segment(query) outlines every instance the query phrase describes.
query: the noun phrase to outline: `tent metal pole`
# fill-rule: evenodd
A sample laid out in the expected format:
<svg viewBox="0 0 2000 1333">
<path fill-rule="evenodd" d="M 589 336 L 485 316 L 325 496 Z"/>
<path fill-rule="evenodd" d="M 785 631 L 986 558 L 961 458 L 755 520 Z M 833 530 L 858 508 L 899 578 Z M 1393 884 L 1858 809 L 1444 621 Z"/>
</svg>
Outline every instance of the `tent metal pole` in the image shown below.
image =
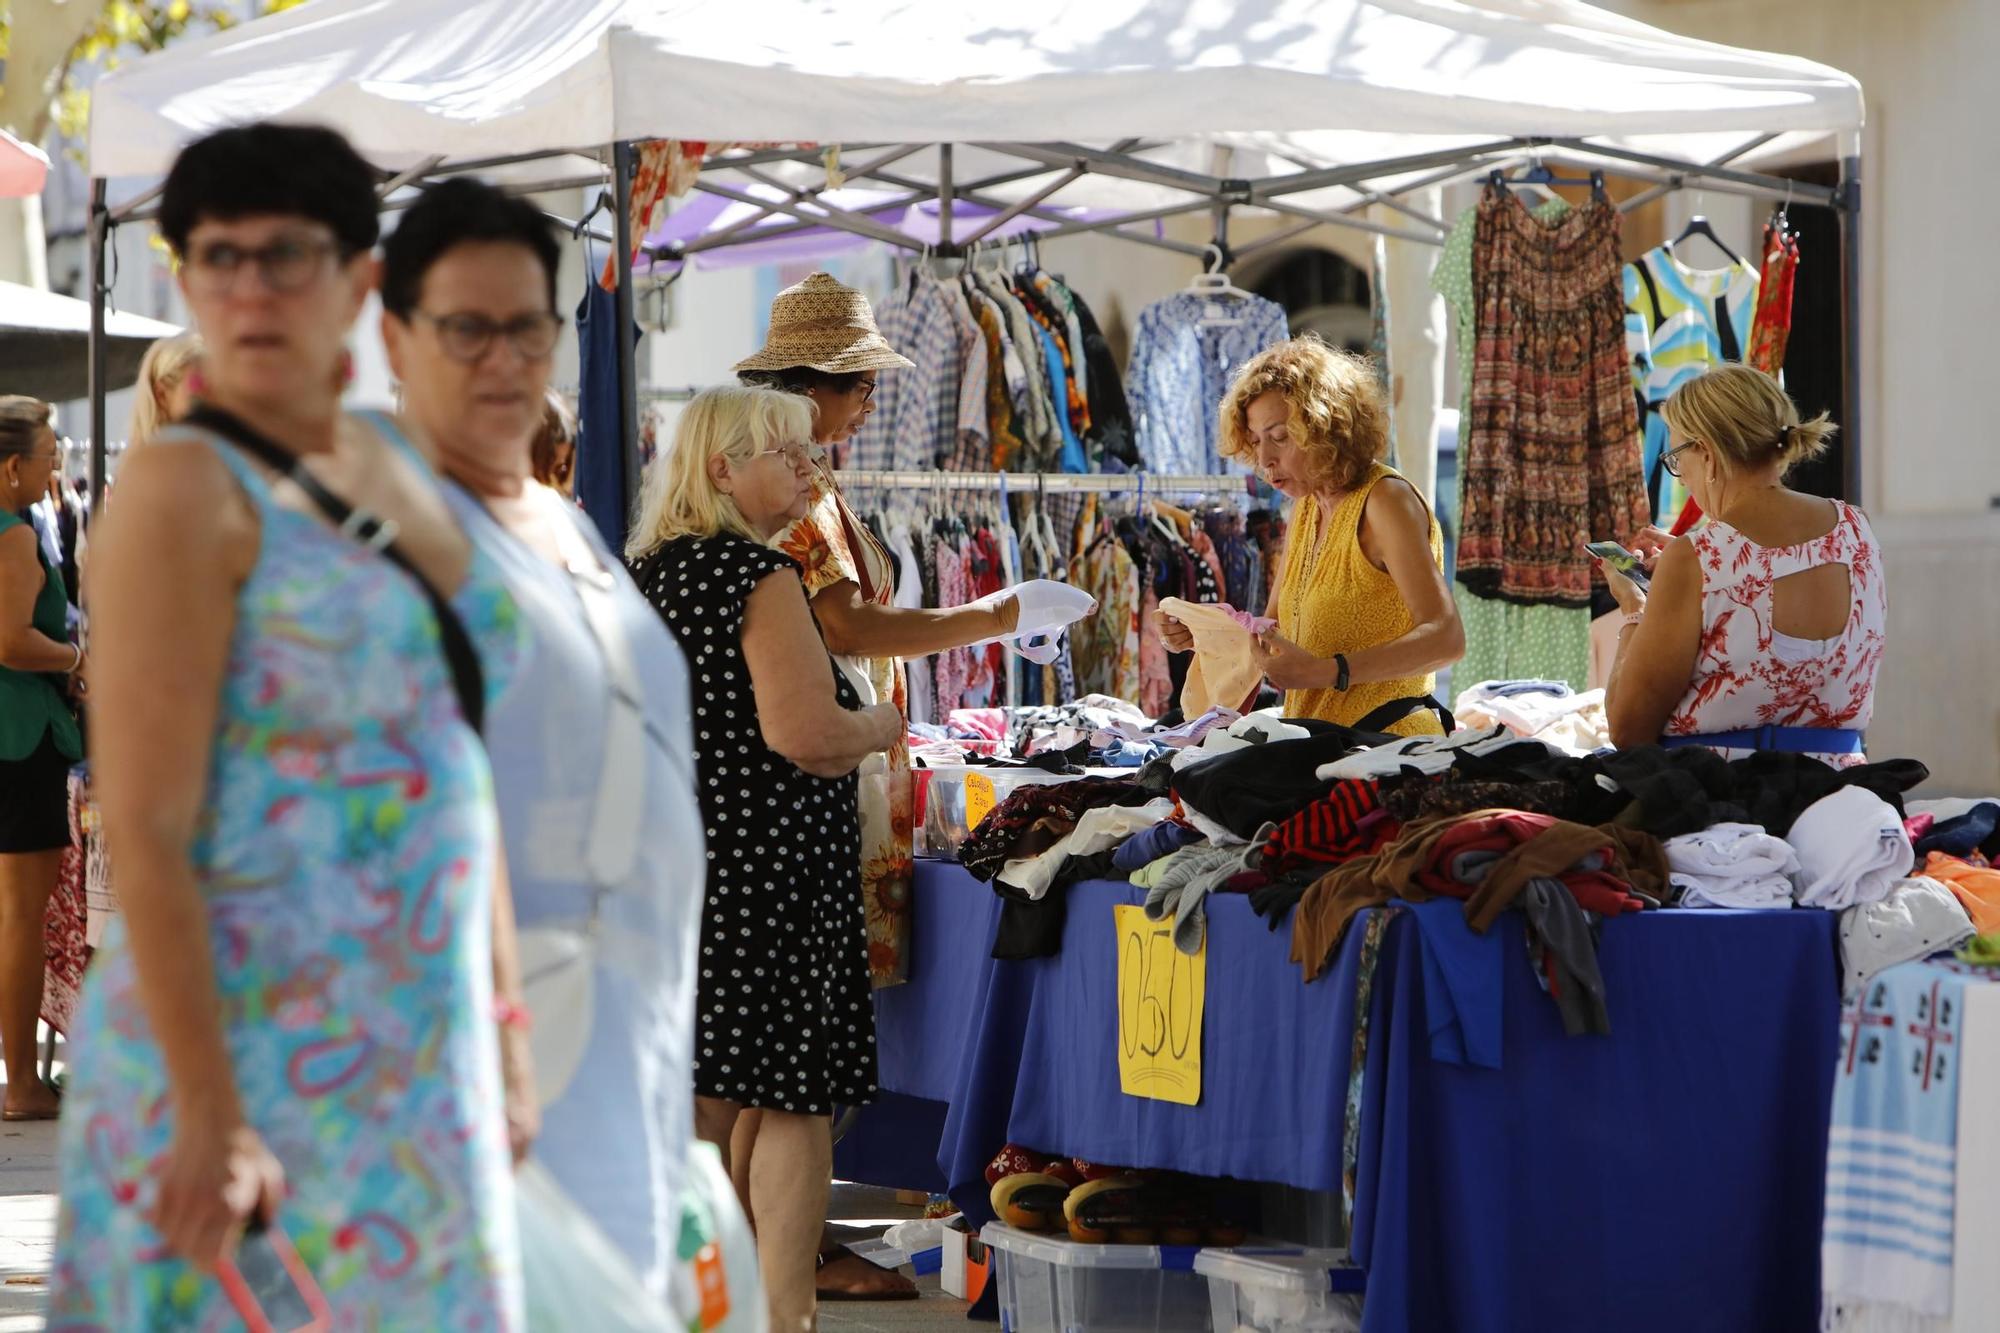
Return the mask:
<svg viewBox="0 0 2000 1333">
<path fill-rule="evenodd" d="M 818 202 L 815 206 L 823 210 L 823 214 L 810 213 L 803 205 L 789 204 L 775 205 L 777 211 L 806 221 L 815 226 L 824 226 L 865 236 L 908 250 L 922 250 L 921 244 L 865 215 Z M 694 189 L 755 207 L 765 207 L 772 202 L 714 182 L 697 179 Z"/>
<path fill-rule="evenodd" d="M 386 199 L 397 190 L 414 181 L 428 175 L 442 164 L 445 159 L 441 156 L 434 156 L 419 165 L 389 176 L 377 186 L 376 195 L 378 202 Z"/>
<path fill-rule="evenodd" d="M 1783 195 L 1789 184 L 1795 201 L 1837 206 L 1838 191 L 1832 188 L 1793 182 L 1781 177 L 1690 162 L 1593 143 L 1587 140 L 1570 138 L 1556 138 L 1538 142 L 1580 153 L 1652 167 L 1691 178 L 1722 181 L 1749 187 L 1767 189 Z"/>
<path fill-rule="evenodd" d="M 713 158 L 705 162 L 703 170 L 718 170 L 792 162 L 806 164 L 822 161 L 825 148 L 833 145 L 808 148 L 776 149 L 754 151 L 738 157 Z M 881 142 L 839 145 L 844 153 L 871 152 L 886 148 L 894 148 L 899 145 Z"/>
<path fill-rule="evenodd" d="M 1257 206 L 1286 215 L 1308 219 L 1334 226 L 1348 228 L 1433 246 L 1442 246 L 1445 237 L 1435 233 L 1389 226 L 1369 220 L 1337 213 L 1326 213 L 1274 200 L 1259 200 Z"/>
<path fill-rule="evenodd" d="M 779 225 L 763 226 L 754 230 L 725 236 L 719 233 L 705 234 L 693 240 L 662 247 L 663 252 L 673 258 L 797 235 L 829 224 L 823 219 L 811 221 L 789 221 Z M 881 203 L 866 205 L 853 211 L 862 215 L 899 211 L 919 202 L 926 196 L 910 193 Z"/>
<path fill-rule="evenodd" d="M 1528 140 L 1516 138 L 1403 157 L 1266 178 L 1251 182 L 1248 202 L 1261 205 L 1270 198 L 1333 187 L 1364 184 L 1385 177 L 1442 167 L 1463 165 L 1473 159 L 1507 152 L 1527 145 Z"/>
<path fill-rule="evenodd" d="M 97 512 L 106 484 L 108 446 L 106 305 L 109 296 L 106 285 L 107 251 L 111 236 L 111 220 L 106 204 L 107 181 L 95 176 L 90 180 L 90 201 L 87 225 L 87 262 L 90 273 L 91 296 L 87 370 L 91 428 L 90 455 L 90 494 L 93 512 Z"/>
<path fill-rule="evenodd" d="M 702 237 L 702 241 L 720 243 L 776 215 L 778 211 L 775 207 L 765 206 L 752 215 Z M 875 170 L 888 166 L 921 150 L 924 145 L 903 145 L 881 155 L 843 174 L 850 178 L 866 176 Z M 798 203 L 813 200 L 827 189 L 825 185 L 799 190 L 781 184 L 763 174 L 747 171 L 754 178 L 785 190 L 791 202 Z M 856 211 L 867 212 L 876 211 L 875 207 Z"/>
<path fill-rule="evenodd" d="M 1042 163 L 1049 167 L 1069 168 L 1084 164 L 1095 174 L 1183 190 L 1211 198 L 1223 193 L 1223 181 L 1219 178 L 1167 167 L 1069 143 L 1033 144 L 994 142 L 977 145 L 983 148 Z"/>
<path fill-rule="evenodd" d="M 1234 257 L 1239 260 L 1294 239 L 1316 229 L 1323 224 L 1317 220 L 1308 220 L 1248 242 L 1234 249 Z"/>
<path fill-rule="evenodd" d="M 1211 204 L 1203 199 L 1140 212 L 1093 220 L 1065 220 L 1061 225 L 1036 233 L 1037 239 L 1044 241 L 1080 234 L 1103 232 L 1117 232 L 1118 228 L 1131 224 L 1158 220 L 1207 210 Z M 1204 253 L 1200 246 L 1187 246 L 1187 252 L 1197 254 Z"/>
<path fill-rule="evenodd" d="M 427 175 L 443 177 L 485 171 L 497 168 L 550 160 L 570 156 L 585 157 L 603 163 L 605 154 L 601 147 L 556 149 L 459 161 L 448 161 L 427 171 Z"/>
<path fill-rule="evenodd" d="M 1858 135 L 1851 154 L 1841 157 L 1839 174 L 1843 361 L 1842 410 L 1844 436 L 1844 500 L 1857 506 L 1863 502 L 1862 359 L 1862 220 L 1861 159 Z"/>
<path fill-rule="evenodd" d="M 1777 133 L 1765 133 L 1703 164 L 1709 167 L 1723 167 L 1778 137 Z M 1671 192 L 1674 186 L 1670 183 L 1653 187 L 1621 203 L 1620 212 L 1627 212 L 1649 203 Z"/>
<path fill-rule="evenodd" d="M 1087 174 L 1083 168 L 1077 167 L 1023 199 L 1011 205 L 989 220 L 965 240 L 966 245 L 975 244 L 1023 213 L 1030 212 L 1049 197 Z"/>
<path fill-rule="evenodd" d="M 110 217 L 114 225 L 130 219 L 136 211 L 156 201 L 164 192 L 164 180 L 110 211 Z"/>
<path fill-rule="evenodd" d="M 640 473 L 637 403 L 638 378 L 635 340 L 629 334 L 635 322 L 635 295 L 632 270 L 633 252 L 631 206 L 635 156 L 631 142 L 621 141 L 613 148 L 615 258 L 617 282 L 615 308 L 621 443 L 627 511 L 618 518 L 621 532 L 630 519 L 630 506 L 639 493 Z"/>
<path fill-rule="evenodd" d="M 938 148 L 938 186 L 937 191 L 940 246 L 947 253 L 951 252 L 954 242 L 954 180 L 954 146 L 950 143 L 939 143 Z"/>
</svg>

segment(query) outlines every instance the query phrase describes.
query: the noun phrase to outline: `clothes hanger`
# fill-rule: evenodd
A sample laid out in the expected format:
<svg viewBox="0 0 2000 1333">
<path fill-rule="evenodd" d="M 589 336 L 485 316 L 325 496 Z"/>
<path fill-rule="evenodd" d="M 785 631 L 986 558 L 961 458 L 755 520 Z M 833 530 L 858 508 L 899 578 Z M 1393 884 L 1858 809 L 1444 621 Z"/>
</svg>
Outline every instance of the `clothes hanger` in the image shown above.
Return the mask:
<svg viewBox="0 0 2000 1333">
<path fill-rule="evenodd" d="M 1789 241 L 1792 237 L 1789 221 L 1789 206 L 1792 199 L 1792 183 L 1787 180 L 1785 198 L 1774 209 L 1767 226 L 1775 232 L 1781 241 Z"/>
<path fill-rule="evenodd" d="M 1697 211 L 1690 218 L 1681 233 L 1668 243 L 1667 247 L 1671 253 L 1684 243 L 1696 237 L 1704 237 L 1726 256 L 1731 265 L 1745 264 L 1744 260 L 1726 244 L 1712 226 L 1707 217 Z M 1700 203 L 1699 194 L 1697 190 L 1697 208 Z M 1675 259 L 1679 260 L 1679 254 L 1674 254 Z"/>
<path fill-rule="evenodd" d="M 1604 173 L 1600 170 L 1592 170 L 1587 177 L 1564 177 L 1556 175 L 1539 157 L 1520 175 L 1508 179 L 1500 168 L 1493 169 L 1489 174 L 1489 185 L 1503 194 L 1511 188 L 1532 187 L 1547 197 L 1557 198 L 1551 189 L 1556 186 L 1589 187 L 1595 198 L 1603 199 L 1606 193 Z"/>
<path fill-rule="evenodd" d="M 601 190 L 590 208 L 570 226 L 570 232 L 573 240 L 581 239 L 591 221 L 601 213 L 610 213 L 614 206 L 609 192 Z"/>
</svg>

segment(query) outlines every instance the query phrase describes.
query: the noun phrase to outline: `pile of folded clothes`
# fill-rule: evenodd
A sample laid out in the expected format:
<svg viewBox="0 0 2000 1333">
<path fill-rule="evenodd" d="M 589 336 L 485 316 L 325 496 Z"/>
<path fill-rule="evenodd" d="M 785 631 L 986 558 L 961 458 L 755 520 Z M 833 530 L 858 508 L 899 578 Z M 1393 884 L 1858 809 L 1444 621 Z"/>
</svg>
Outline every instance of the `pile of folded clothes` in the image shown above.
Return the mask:
<svg viewBox="0 0 2000 1333">
<path fill-rule="evenodd" d="M 1123 878 L 1144 889 L 1149 913 L 1175 922 L 1175 941 L 1190 953 L 1203 947 L 1209 895 L 1244 892 L 1274 931 L 1290 924 L 1292 959 L 1309 982 L 1327 970 L 1350 923 L 1366 909 L 1395 902 L 1418 917 L 1429 964 L 1486 932 L 1504 910 L 1521 911 L 1538 974 L 1572 1032 L 1606 1030 L 1595 938 L 1604 919 L 1660 906 L 1725 911 L 1807 908 L 1841 912 L 1842 956 L 1850 989 L 1891 964 L 1954 948 L 2000 927 L 2000 802 L 1903 802 L 1929 773 L 1910 759 L 1836 769 L 1808 756 L 1764 752 L 1732 761 L 1700 748 L 1587 749 L 1594 701 L 1545 682 L 1482 684 L 1459 700 L 1467 723 L 1442 736 L 1402 737 L 1262 713 L 1219 712 L 1156 747 L 1134 771 L 1015 791 L 965 842 L 963 863 L 1008 899 L 996 957 L 1041 956 L 1060 948 L 1064 890 L 1083 879 Z M 1112 717 L 1084 740 L 1142 741 L 1144 727 Z M 1489 1045 L 1482 1021 L 1464 1044 L 1476 1052 Z"/>
</svg>

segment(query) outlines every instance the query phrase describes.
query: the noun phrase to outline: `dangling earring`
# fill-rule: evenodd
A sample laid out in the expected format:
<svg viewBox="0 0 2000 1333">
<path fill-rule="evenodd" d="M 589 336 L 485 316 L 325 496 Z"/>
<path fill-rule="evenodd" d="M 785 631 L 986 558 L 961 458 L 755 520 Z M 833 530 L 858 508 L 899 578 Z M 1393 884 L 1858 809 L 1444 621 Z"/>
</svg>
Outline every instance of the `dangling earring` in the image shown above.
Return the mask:
<svg viewBox="0 0 2000 1333">
<path fill-rule="evenodd" d="M 199 368 L 190 370 L 186 381 L 190 394 L 197 398 L 205 398 L 209 391 L 209 385 L 204 372 Z"/>
</svg>

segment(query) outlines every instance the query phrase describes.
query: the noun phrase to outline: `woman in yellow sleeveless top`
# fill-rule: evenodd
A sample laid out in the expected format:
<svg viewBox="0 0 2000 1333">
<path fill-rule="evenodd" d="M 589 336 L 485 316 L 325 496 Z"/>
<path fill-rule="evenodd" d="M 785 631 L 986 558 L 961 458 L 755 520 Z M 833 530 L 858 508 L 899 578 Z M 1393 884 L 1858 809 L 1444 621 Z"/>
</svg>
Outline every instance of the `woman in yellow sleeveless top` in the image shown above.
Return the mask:
<svg viewBox="0 0 2000 1333">
<path fill-rule="evenodd" d="M 1254 465 L 1269 483 L 1293 501 L 1284 554 L 1268 612 L 1278 623 L 1256 646 L 1257 659 L 1271 685 L 1286 691 L 1285 714 L 1352 726 L 1385 702 L 1432 692 L 1436 670 L 1457 660 L 1465 647 L 1462 626 L 1442 572 L 1442 533 L 1427 503 L 1407 481 L 1380 460 L 1386 451 L 1388 411 L 1383 391 L 1370 363 L 1306 336 L 1275 345 L 1244 366 L 1221 407 L 1222 453 Z M 1387 728 L 1400 734 L 1437 733 L 1438 721 L 1426 710 Z M 1163 638 L 1176 650 L 1190 645 L 1184 629 L 1168 622 Z"/>
</svg>

